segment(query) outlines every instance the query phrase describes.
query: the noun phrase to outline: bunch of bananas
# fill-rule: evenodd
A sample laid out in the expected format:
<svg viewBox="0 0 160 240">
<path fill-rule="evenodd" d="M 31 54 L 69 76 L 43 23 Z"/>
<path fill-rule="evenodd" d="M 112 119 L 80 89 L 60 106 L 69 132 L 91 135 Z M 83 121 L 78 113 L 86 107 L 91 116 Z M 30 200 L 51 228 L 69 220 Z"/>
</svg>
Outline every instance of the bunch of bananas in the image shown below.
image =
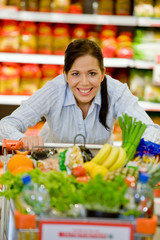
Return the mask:
<svg viewBox="0 0 160 240">
<path fill-rule="evenodd" d="M 98 174 L 102 174 L 100 175 L 105 176 L 109 171 L 113 171 L 122 167 L 123 167 L 126 161 L 127 156 L 125 150 L 121 147 L 113 146 L 107 143 L 103 145 L 103 146 L 98 152 L 95 156 L 91 161 L 85 163 L 84 166 L 87 172 L 91 177 L 95 177 Z"/>
<path fill-rule="evenodd" d="M 121 147 L 113 146 L 107 143 L 103 145 L 103 146 L 92 160 L 94 163 L 105 166 L 109 171 L 112 171 L 121 168 L 125 163 L 127 157 L 126 154 L 125 150 Z"/>
</svg>

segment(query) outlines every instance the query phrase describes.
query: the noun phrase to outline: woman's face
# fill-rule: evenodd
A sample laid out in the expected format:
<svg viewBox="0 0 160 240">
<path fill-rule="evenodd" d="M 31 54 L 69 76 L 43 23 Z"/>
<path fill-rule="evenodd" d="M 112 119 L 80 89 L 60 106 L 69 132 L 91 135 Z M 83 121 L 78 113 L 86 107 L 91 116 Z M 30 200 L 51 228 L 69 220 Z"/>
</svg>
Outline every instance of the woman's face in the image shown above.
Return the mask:
<svg viewBox="0 0 160 240">
<path fill-rule="evenodd" d="M 104 77 L 104 71 L 102 72 L 99 66 L 98 61 L 95 57 L 89 55 L 85 55 L 76 59 L 68 73 L 66 74 L 66 78 L 71 90 L 73 93 L 76 99 L 77 103 L 78 106 L 88 104 L 90 104 L 97 93 L 101 83 L 103 81 Z"/>
</svg>

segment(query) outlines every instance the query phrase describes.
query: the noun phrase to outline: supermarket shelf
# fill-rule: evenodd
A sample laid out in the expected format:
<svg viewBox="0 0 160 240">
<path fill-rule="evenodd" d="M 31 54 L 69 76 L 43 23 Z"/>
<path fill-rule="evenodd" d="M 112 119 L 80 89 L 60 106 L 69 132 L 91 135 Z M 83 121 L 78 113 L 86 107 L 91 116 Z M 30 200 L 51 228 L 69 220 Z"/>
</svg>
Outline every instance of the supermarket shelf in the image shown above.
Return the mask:
<svg viewBox="0 0 160 240">
<path fill-rule="evenodd" d="M 21 96 L 17 95 L 0 95 L 0 105 L 20 105 L 22 101 L 28 99 L 29 97 L 30 96 L 25 96 L 19 95 Z"/>
<path fill-rule="evenodd" d="M 51 64 L 62 65 L 64 64 L 64 56 L 60 55 L 52 55 L 36 54 L 32 54 L 12 53 L 2 53 L 1 51 L 0 56 L 0 62 L 8 62 L 27 63 L 47 64 Z M 154 66 L 154 62 L 144 61 L 130 59 L 120 58 L 104 58 L 104 66 L 107 67 L 120 67 L 124 68 L 128 67 L 132 67 L 144 69 L 152 69 Z"/>
<path fill-rule="evenodd" d="M 0 105 L 20 105 L 22 101 L 28 99 L 29 97 L 30 96 L 14 95 L 0 95 Z M 144 101 L 139 101 L 140 106 L 141 106 L 147 111 L 160 111 L 160 103 L 155 103 Z"/>
<path fill-rule="evenodd" d="M 131 59 L 119 58 L 104 58 L 104 66 L 107 67 L 114 67 L 121 68 L 134 67 L 135 63 L 135 61 Z"/>
<path fill-rule="evenodd" d="M 107 25 L 111 24 L 121 26 L 135 26 L 154 27 L 159 27 L 160 25 L 160 18 L 143 17 L 131 16 L 123 16 L 109 15 L 87 14 L 76 14 L 62 13 L 46 12 L 48 13 L 41 12 L 21 11 L 17 11 L 17 10 L 13 8 L 14 9 L 0 9 L 0 19 L 10 19 L 20 21 L 26 21 L 45 22 L 60 23 L 81 24 L 90 24 L 103 25 Z"/>
<path fill-rule="evenodd" d="M 139 101 L 139 105 L 142 106 L 145 110 L 146 111 L 155 111 L 159 112 L 160 110 L 160 103 L 156 103 L 144 101 Z"/>
<path fill-rule="evenodd" d="M 136 60 L 134 60 L 134 67 L 133 65 L 134 68 L 145 69 L 153 69 L 155 64 L 155 62 L 151 61 Z"/>
<path fill-rule="evenodd" d="M 146 17 L 138 17 L 137 20 L 137 26 L 152 27 L 160 27 L 160 18 L 156 18 Z"/>
<path fill-rule="evenodd" d="M 64 56 L 56 55 L 52 55 L 34 54 L 30 54 L 12 53 L 0 53 L 0 62 L 8 62 L 25 63 L 29 63 L 46 64 L 50 64 L 63 65 L 64 63 Z"/>
<path fill-rule="evenodd" d="M 136 26 L 137 20 L 137 18 L 133 16 L 122 16 L 124 17 L 118 16 L 113 16 L 115 15 L 110 16 L 106 15 L 86 14 L 79 14 L 57 13 L 49 12 L 45 13 L 41 12 L 19 11 L 18 11 L 14 9 L 9 10 L 1 9 L 0 12 L 0 19 L 10 19 L 20 21 L 25 21 L 46 22 L 61 23 L 80 24 L 90 24 L 105 25 L 110 24 L 132 26 Z"/>
</svg>

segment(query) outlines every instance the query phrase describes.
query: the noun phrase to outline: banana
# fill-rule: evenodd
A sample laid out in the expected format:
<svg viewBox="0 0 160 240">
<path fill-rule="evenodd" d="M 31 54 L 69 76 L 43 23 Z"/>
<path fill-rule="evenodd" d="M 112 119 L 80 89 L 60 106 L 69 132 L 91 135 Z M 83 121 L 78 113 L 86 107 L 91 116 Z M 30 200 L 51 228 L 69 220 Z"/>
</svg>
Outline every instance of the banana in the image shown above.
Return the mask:
<svg viewBox="0 0 160 240">
<path fill-rule="evenodd" d="M 111 151 L 109 155 L 106 159 L 104 163 L 103 162 L 103 166 L 104 166 L 109 169 L 114 163 L 118 158 L 120 149 L 120 147 L 114 146 L 113 146 Z"/>
<path fill-rule="evenodd" d="M 127 156 L 125 150 L 121 147 L 120 146 L 119 155 L 117 159 L 114 163 L 109 169 L 109 171 L 111 171 L 121 168 L 124 164 L 126 160 Z"/>
<path fill-rule="evenodd" d="M 97 175 L 100 174 L 102 175 L 102 177 L 106 176 L 108 172 L 109 172 L 107 168 L 102 165 L 97 165 L 95 168 L 94 167 L 90 173 L 90 177 L 93 178 Z"/>
<path fill-rule="evenodd" d="M 97 164 L 101 165 L 109 155 L 112 149 L 112 145 L 111 145 L 107 143 L 105 143 L 101 149 L 100 149 L 96 155 L 91 161 L 92 161 Z"/>
<path fill-rule="evenodd" d="M 85 162 L 83 165 L 85 169 L 87 172 L 87 173 L 91 174 L 90 173 L 92 170 L 94 168 L 98 166 L 100 166 L 95 163 L 91 161 L 87 161 L 89 162 Z"/>
</svg>

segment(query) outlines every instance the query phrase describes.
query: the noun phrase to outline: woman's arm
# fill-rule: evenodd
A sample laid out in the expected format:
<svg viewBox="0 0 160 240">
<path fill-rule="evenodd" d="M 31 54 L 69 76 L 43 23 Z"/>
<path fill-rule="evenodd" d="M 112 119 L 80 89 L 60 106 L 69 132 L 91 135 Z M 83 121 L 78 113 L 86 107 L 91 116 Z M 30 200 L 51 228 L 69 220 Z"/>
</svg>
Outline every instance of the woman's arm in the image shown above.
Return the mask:
<svg viewBox="0 0 160 240">
<path fill-rule="evenodd" d="M 8 116 L 3 118 L 0 122 L 0 142 L 1 140 L 2 142 L 3 138 L 14 140 L 18 140 L 23 138 L 26 139 L 26 136 L 25 133 L 28 127 L 32 127 L 38 122 L 41 120 L 41 117 L 47 115 L 50 109 L 51 104 L 54 104 L 54 100 L 52 96 L 52 95 L 55 96 L 54 91 L 55 90 L 51 88 L 51 84 L 45 84 L 47 85 L 37 91 L 27 100 L 22 102 L 21 106 L 16 109 L 12 114 Z"/>
</svg>

